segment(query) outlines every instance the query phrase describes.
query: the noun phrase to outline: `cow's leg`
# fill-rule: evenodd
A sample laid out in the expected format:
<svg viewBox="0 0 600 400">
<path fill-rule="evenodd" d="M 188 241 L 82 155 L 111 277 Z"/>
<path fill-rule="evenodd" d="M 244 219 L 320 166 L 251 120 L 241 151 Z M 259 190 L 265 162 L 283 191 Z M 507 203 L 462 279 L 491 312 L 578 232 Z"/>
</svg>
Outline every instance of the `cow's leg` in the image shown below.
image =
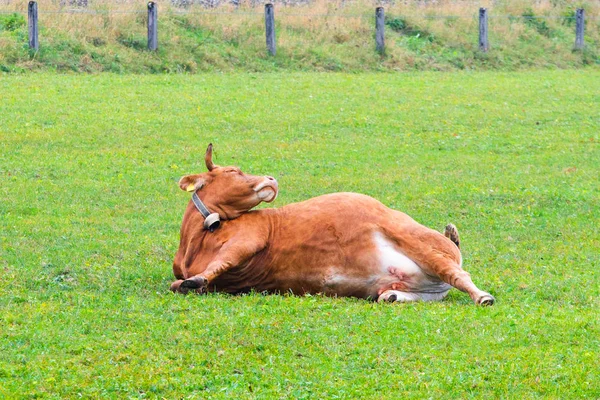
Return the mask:
<svg viewBox="0 0 600 400">
<path fill-rule="evenodd" d="M 396 290 L 385 290 L 378 298 L 378 302 L 403 302 L 426 301 L 438 301 L 443 299 L 447 295 L 448 291 L 445 291 L 437 293 L 429 293 L 407 292 Z"/>
<path fill-rule="evenodd" d="M 173 266 L 173 273 L 176 278 L 181 280 L 185 278 L 185 275 L 181 267 L 181 264 L 175 263 L 174 261 Z"/>
<path fill-rule="evenodd" d="M 458 289 L 468 294 L 476 304 L 484 306 L 490 306 L 494 304 L 495 300 L 492 295 L 479 289 L 473 282 L 469 273 L 465 271 L 456 263 L 449 261 L 436 271 L 440 279 Z"/>
<path fill-rule="evenodd" d="M 189 270 L 190 277 L 184 280 L 176 286 L 175 291 L 186 294 L 191 290 L 195 290 L 199 294 L 205 293 L 210 283 L 217 277 L 228 270 L 241 264 L 265 247 L 266 241 L 256 240 L 248 241 L 247 236 L 236 240 L 232 239 L 224 245 L 216 256 L 202 272 L 194 274 L 200 267 L 192 264 Z M 176 283 L 171 286 L 173 288 Z"/>
<path fill-rule="evenodd" d="M 189 291 L 194 290 L 198 294 L 203 294 L 207 292 L 208 285 L 208 281 L 202 274 L 198 274 L 188 279 L 174 282 L 171 286 L 171 290 L 185 294 L 189 293 Z M 175 290 L 172 289 L 176 286 Z"/>
<path fill-rule="evenodd" d="M 174 258 L 173 263 L 173 268 L 172 266 L 174 276 L 178 279 L 181 280 L 181 279 L 185 279 L 185 274 L 182 267 L 183 262 L 184 254 L 183 248 L 180 246 Z"/>
</svg>

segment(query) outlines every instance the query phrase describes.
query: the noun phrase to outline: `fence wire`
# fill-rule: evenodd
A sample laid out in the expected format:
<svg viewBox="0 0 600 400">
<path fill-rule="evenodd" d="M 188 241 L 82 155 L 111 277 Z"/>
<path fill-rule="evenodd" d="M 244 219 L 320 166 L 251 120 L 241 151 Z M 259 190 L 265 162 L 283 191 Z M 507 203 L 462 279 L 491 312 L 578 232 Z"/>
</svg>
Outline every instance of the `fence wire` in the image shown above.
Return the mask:
<svg viewBox="0 0 600 400">
<path fill-rule="evenodd" d="M 45 14 L 56 15 L 63 14 L 88 14 L 92 15 L 103 14 L 140 14 L 147 13 L 146 9 L 134 10 L 94 10 L 80 8 L 76 9 L 51 10 L 47 11 L 39 9 L 38 14 Z M 170 10 L 166 11 L 162 11 L 160 15 L 220 15 L 243 16 L 264 16 L 264 12 L 227 11 Z M 311 18 L 315 17 L 324 18 L 375 18 L 370 13 L 352 14 L 324 13 L 319 14 L 303 13 L 294 13 L 278 12 L 275 17 L 306 17 Z M 488 18 L 493 19 L 524 20 L 575 20 L 577 16 L 561 15 L 536 15 L 532 16 L 516 15 L 498 15 L 488 12 Z M 395 13 L 391 14 L 394 18 L 417 18 L 429 20 L 444 19 L 469 19 L 479 17 L 476 11 L 471 15 L 429 15 L 407 14 L 399 14 Z M 27 15 L 27 10 L 0 10 L 0 14 L 16 14 Z M 586 21 L 593 21 L 600 20 L 600 16 L 593 16 L 585 15 Z"/>
</svg>

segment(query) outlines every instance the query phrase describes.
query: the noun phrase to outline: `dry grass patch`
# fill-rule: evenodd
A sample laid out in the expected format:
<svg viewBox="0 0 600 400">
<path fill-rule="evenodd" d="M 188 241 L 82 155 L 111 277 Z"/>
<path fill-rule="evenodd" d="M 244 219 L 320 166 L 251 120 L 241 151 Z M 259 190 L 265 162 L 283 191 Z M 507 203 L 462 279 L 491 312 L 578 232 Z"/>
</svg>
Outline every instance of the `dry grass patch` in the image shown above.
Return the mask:
<svg viewBox="0 0 600 400">
<path fill-rule="evenodd" d="M 146 55 L 146 3 L 122 2 L 90 2 L 88 8 L 64 6 L 52 0 L 41 0 L 39 4 L 41 51 L 35 56 L 26 49 L 26 26 L 21 26 L 17 33 L 0 31 L 2 68 L 10 70 L 25 65 L 56 69 L 128 72 L 157 72 L 217 70 L 232 70 L 267 71 L 280 69 L 303 70 L 396 70 L 431 69 L 439 70 L 538 67 L 578 67 L 586 65 L 600 65 L 600 5 L 596 2 L 584 3 L 587 20 L 585 52 L 573 54 L 574 32 L 573 11 L 582 4 L 542 0 L 534 3 L 517 0 L 501 2 L 484 1 L 479 5 L 445 1 L 423 3 L 415 1 L 386 4 L 386 54 L 383 58 L 375 54 L 374 31 L 374 3 L 367 0 L 348 2 L 319 0 L 296 6 L 277 3 L 275 7 L 278 53 L 276 58 L 267 57 L 264 34 L 264 5 L 243 1 L 238 8 L 228 3 L 212 9 L 194 5 L 184 8 L 173 6 L 170 1 L 159 0 L 159 52 L 153 56 Z M 488 8 L 491 51 L 486 55 L 480 54 L 477 47 L 478 31 L 477 11 L 480 5 Z M 26 12 L 26 0 L 0 5 L 0 11 Z M 39 63 L 29 63 L 35 57 Z"/>
</svg>

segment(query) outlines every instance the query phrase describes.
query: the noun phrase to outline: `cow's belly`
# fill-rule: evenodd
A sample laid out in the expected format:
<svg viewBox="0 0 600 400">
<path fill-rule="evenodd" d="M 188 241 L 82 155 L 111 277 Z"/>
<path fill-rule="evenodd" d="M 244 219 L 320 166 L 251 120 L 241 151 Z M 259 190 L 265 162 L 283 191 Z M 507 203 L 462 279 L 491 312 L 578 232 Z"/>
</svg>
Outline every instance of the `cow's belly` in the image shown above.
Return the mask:
<svg viewBox="0 0 600 400">
<path fill-rule="evenodd" d="M 275 268 L 273 275 L 261 277 L 256 283 L 255 289 L 268 291 L 291 292 L 296 294 L 319 293 L 331 296 L 369 298 L 376 299 L 383 291 L 392 289 L 407 292 L 439 294 L 446 292 L 452 287 L 437 278 L 426 274 L 415 262 L 405 255 L 387 237 L 377 231 L 370 234 L 370 240 L 357 248 L 347 249 L 331 249 L 329 257 L 308 257 L 309 262 L 303 263 L 297 258 L 282 268 Z M 310 254 L 310 249 L 303 249 Z"/>
<path fill-rule="evenodd" d="M 426 274 L 416 263 L 400 251 L 395 244 L 379 232 L 375 232 L 373 238 L 377 251 L 378 267 L 382 277 L 382 283 L 391 283 L 399 286 L 398 290 L 403 290 L 409 292 L 432 293 L 438 293 L 447 292 L 452 286 L 442 281 L 437 277 Z"/>
<path fill-rule="evenodd" d="M 352 268 L 348 266 L 340 266 L 329 268 L 333 272 L 325 282 L 325 293 L 335 295 L 377 298 L 379 294 L 390 289 L 408 292 L 438 294 L 445 294 L 452 287 L 436 277 L 428 275 L 412 260 L 400 251 L 395 244 L 379 232 L 374 232 L 371 238 L 373 246 L 368 246 L 371 253 L 369 259 L 362 257 L 358 260 L 364 265 L 356 265 Z"/>
</svg>

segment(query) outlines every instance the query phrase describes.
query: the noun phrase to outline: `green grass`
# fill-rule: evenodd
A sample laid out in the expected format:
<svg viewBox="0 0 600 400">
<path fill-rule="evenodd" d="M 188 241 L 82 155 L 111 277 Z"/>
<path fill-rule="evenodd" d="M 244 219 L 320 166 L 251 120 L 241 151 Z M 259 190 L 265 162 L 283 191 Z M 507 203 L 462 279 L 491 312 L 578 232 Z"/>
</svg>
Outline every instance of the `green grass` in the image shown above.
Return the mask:
<svg viewBox="0 0 600 400">
<path fill-rule="evenodd" d="M 600 186 L 600 72 L 588 70 L 519 73 L 317 74 L 82 76 L 39 74 L 0 76 L 0 355 L 0 398 L 515 398 L 600 398 L 600 255 Z M 168 293 L 182 212 L 190 197 L 176 186 L 179 176 L 203 170 L 202 156 L 209 141 L 215 144 L 217 164 L 236 164 L 249 173 L 274 175 L 282 188 L 274 207 L 341 190 L 367 193 L 437 229 L 452 221 L 461 233 L 465 266 L 479 286 L 495 295 L 498 303 L 492 308 L 476 308 L 466 295 L 455 290 L 441 303 L 377 304 L 361 300 L 252 294 L 244 296 L 181 296 Z"/>
</svg>

